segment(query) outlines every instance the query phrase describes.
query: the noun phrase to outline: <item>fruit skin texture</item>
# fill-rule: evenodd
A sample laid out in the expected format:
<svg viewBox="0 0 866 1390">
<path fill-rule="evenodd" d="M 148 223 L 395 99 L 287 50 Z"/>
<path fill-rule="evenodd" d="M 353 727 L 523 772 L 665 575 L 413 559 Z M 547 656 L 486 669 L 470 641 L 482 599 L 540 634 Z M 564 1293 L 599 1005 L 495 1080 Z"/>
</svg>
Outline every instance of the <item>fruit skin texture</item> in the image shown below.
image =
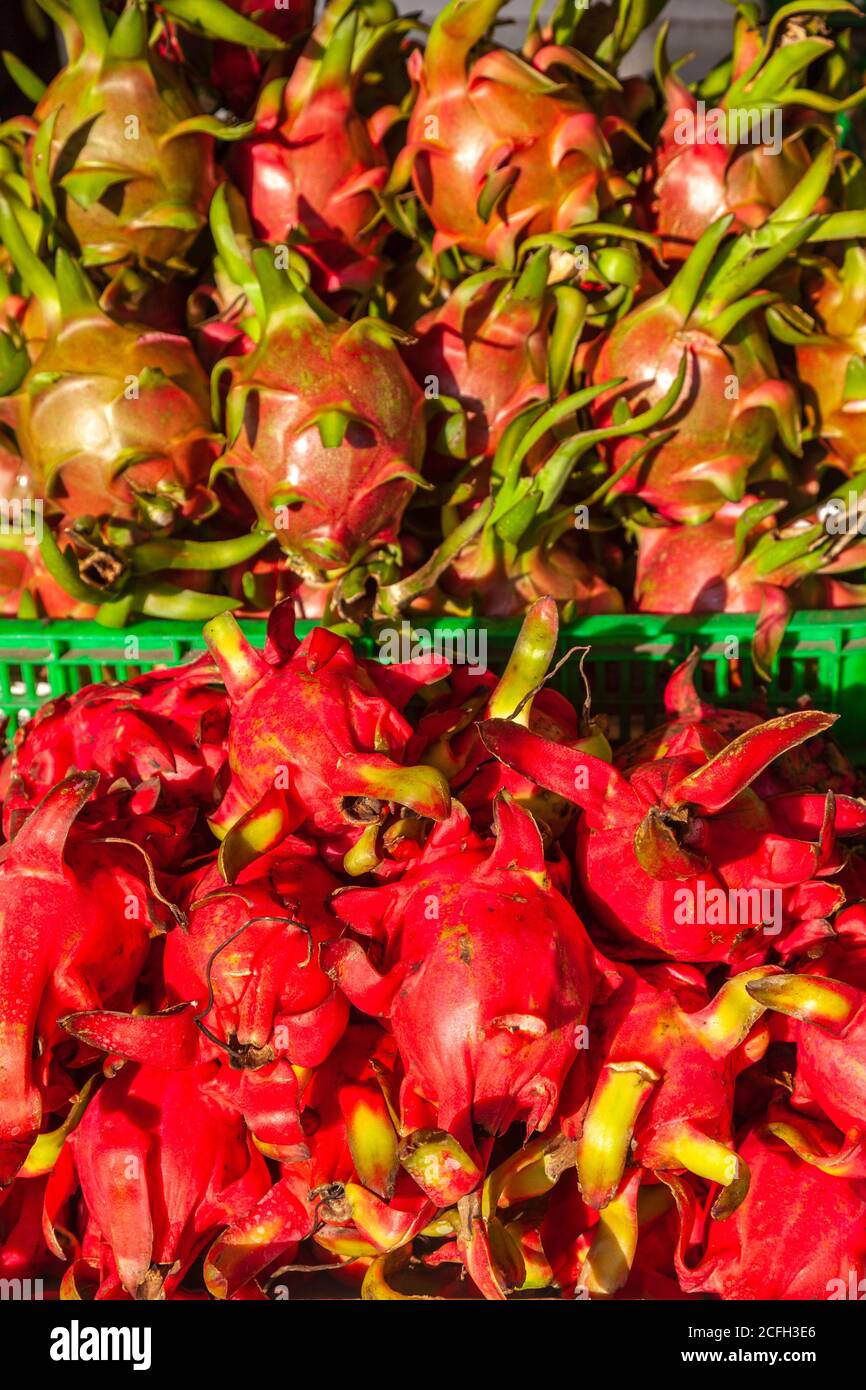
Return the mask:
<svg viewBox="0 0 866 1390">
<path fill-rule="evenodd" d="M 751 1130 L 738 1147 L 752 1174 L 749 1196 L 727 1222 L 712 1221 L 704 1255 L 694 1268 L 687 1266 L 682 1245 L 676 1261 L 680 1286 L 689 1293 L 713 1293 L 724 1299 L 804 1300 L 851 1297 L 849 1281 L 852 1275 L 855 1290 L 866 1269 L 866 1184 L 829 1175 L 797 1158 L 792 1151 L 760 1130 Z M 689 1203 L 685 1202 L 684 1234 L 687 1238 Z"/>
<path fill-rule="evenodd" d="M 144 965 L 152 925 L 148 888 L 132 872 L 114 846 L 101 845 L 98 861 L 90 844 L 73 842 L 73 823 L 96 786 L 95 774 L 77 773 L 52 789 L 10 843 L 3 847 L 0 868 L 0 1139 L 0 1187 L 11 1182 L 40 1130 L 44 1095 L 38 1078 L 46 1077 L 53 1047 L 63 1036 L 58 1027 L 58 1017 L 69 1010 L 130 1006 L 132 991 Z M 34 912 L 35 895 L 49 907 L 46 914 Z"/>
<path fill-rule="evenodd" d="M 336 898 L 334 908 L 355 931 L 367 935 L 383 954 L 383 973 L 376 969 L 358 942 L 348 938 L 324 949 L 323 959 L 350 1001 L 369 1013 L 388 1018 L 405 1068 L 400 1100 L 405 1109 L 416 1093 L 436 1108 L 439 1124 L 471 1155 L 477 1154 L 475 1127 L 495 1135 L 520 1118 L 529 1132 L 547 1128 L 575 1056 L 576 1034 L 601 983 L 595 952 L 576 913 L 549 884 L 539 832 L 532 818 L 503 793 L 496 801 L 496 844 L 492 849 L 472 834 L 466 813 L 456 803 L 450 819 L 434 831 L 422 856 L 397 883 L 378 890 L 350 890 Z"/>
<path fill-rule="evenodd" d="M 613 934 L 607 950 L 628 958 L 659 954 L 695 962 L 739 959 L 751 947 L 767 951 L 774 937 L 756 934 L 761 922 L 754 905 L 723 912 L 700 911 L 701 894 L 722 893 L 715 901 L 731 902 L 730 889 L 779 889 L 784 912 L 803 910 L 802 894 L 823 891 L 814 879 L 841 867 L 834 835 L 859 833 L 864 823 L 864 804 L 850 799 L 794 794 L 790 807 L 763 801 L 750 786 L 776 758 L 833 724 L 834 716 L 803 710 L 748 730 L 713 756 L 695 749 L 633 766 L 624 775 L 600 759 L 546 741 L 506 720 L 490 720 L 480 727 L 487 748 L 520 772 L 573 800 L 585 811 L 578 825 L 576 861 L 580 881 L 601 927 Z"/>
<path fill-rule="evenodd" d="M 282 303 L 271 311 L 256 350 L 248 356 L 228 358 L 219 364 L 214 381 L 226 387 L 226 431 L 229 438 L 223 466 L 231 468 L 262 522 L 275 531 L 294 569 L 309 579 L 317 579 L 361 561 L 381 546 L 396 543 L 403 513 L 420 475 L 425 439 L 423 397 L 402 361 L 387 329 L 377 320 L 360 320 L 351 325 L 314 306 L 286 281 L 276 288 Z M 267 253 L 255 253 L 258 267 L 268 268 Z"/>
<path fill-rule="evenodd" d="M 346 290 L 362 293 L 373 288 L 384 267 L 380 252 L 387 233 L 376 194 L 385 187 L 390 166 L 375 119 L 366 120 L 357 108 L 356 97 L 363 64 L 351 72 L 358 18 L 345 3 L 327 7 L 318 27 L 281 92 L 277 93 L 272 84 L 265 89 L 256 112 L 256 133 L 236 146 L 229 164 L 231 176 L 246 198 L 256 234 L 271 243 L 286 243 L 301 227 L 305 231 L 300 250 L 311 262 L 316 290 L 333 293 Z"/>
<path fill-rule="evenodd" d="M 410 75 L 419 89 L 407 135 L 414 187 L 435 228 L 434 252 L 453 246 L 492 261 L 507 261 L 519 237 L 564 230 L 595 219 L 606 198 L 610 154 L 599 120 L 572 79 L 563 91 L 548 73 L 570 55 L 552 44 L 535 52 L 530 65 L 503 49 L 493 49 L 470 62 L 469 53 L 502 7 L 502 0 L 453 0 L 439 13 L 423 57 L 417 49 L 410 58 Z"/>
<path fill-rule="evenodd" d="M 50 85 L 36 106 L 34 119 L 39 129 L 52 121 L 48 173 L 60 221 L 81 250 L 88 265 L 113 268 L 127 264 L 164 276 L 186 269 L 185 256 L 206 222 L 209 204 L 217 182 L 214 158 L 214 138 L 207 128 L 183 130 L 183 123 L 201 117 L 181 69 L 148 49 L 145 13 L 135 5 L 128 7 L 110 37 L 96 6 L 91 8 L 87 37 L 73 34 L 72 60 Z M 46 178 L 34 149 L 30 174 L 38 191 Z"/>
<path fill-rule="evenodd" d="M 292 602 L 288 600 L 273 610 L 269 622 L 269 639 L 264 656 L 251 650 L 234 621 L 224 616 L 207 625 L 205 637 L 226 682 L 231 704 L 229 751 L 232 782 L 212 823 L 222 833 L 278 787 L 290 808 L 285 831 L 306 823 L 314 835 L 325 836 L 341 831 L 352 817 L 346 798 L 368 798 L 397 802 L 438 820 L 448 814 L 450 800 L 446 780 L 434 769 L 399 766 L 413 730 L 389 698 L 389 692 L 400 704 L 419 686 L 445 672 L 416 662 L 406 671 L 357 660 L 348 642 L 325 629 L 316 629 L 299 643 L 295 637 Z"/>
</svg>

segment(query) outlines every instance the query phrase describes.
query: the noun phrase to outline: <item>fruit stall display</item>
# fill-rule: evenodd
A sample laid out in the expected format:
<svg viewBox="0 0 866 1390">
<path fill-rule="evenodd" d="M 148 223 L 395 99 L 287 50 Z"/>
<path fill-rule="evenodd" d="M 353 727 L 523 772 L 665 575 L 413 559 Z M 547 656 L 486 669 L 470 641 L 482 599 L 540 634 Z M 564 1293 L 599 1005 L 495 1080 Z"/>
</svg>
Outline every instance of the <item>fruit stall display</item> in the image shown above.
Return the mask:
<svg viewBox="0 0 866 1390">
<path fill-rule="evenodd" d="M 484 1299 L 845 1299 L 866 1275 L 866 756 L 861 705 L 866 679 L 866 195 L 862 8 L 843 0 L 732 6 L 730 55 L 693 81 L 660 24 L 651 75 L 623 76 L 623 63 L 665 1 L 535 5 L 525 33 L 500 24 L 504 0 L 450 0 L 429 28 L 384 0 L 274 6 L 260 0 L 38 0 L 23 7 L 40 40 L 38 72 L 20 55 L 3 55 L 19 91 L 0 124 L 0 697 L 10 743 L 0 775 L 0 1279 L 36 1280 L 59 1300 Z M 46 39 L 57 33 L 60 71 L 43 75 Z"/>
</svg>

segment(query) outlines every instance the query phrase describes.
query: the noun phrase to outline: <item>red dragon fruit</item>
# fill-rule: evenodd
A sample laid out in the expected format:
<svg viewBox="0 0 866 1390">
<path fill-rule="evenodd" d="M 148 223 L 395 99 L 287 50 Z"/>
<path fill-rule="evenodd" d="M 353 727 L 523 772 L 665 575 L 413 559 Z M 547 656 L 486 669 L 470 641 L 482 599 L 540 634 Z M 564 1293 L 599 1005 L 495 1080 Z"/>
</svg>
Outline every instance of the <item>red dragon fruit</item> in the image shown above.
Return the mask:
<svg viewBox="0 0 866 1390">
<path fill-rule="evenodd" d="M 292 836 L 237 875 L 230 893 L 216 864 L 199 879 L 188 914 L 188 931 L 172 933 L 166 943 L 164 974 L 170 1002 L 194 1002 L 200 1015 L 200 1026 L 230 1054 L 234 1066 L 258 1067 L 281 1055 L 297 1066 L 312 1067 L 322 1063 L 345 1029 L 349 1010 L 318 963 L 321 945 L 339 934 L 339 924 L 325 905 L 340 882 L 318 862 L 314 849 Z"/>
<path fill-rule="evenodd" d="M 448 667 L 434 659 L 388 668 L 356 659 L 348 642 L 325 629 L 315 629 L 300 645 L 295 637 L 292 602 L 288 600 L 274 610 L 269 621 L 269 643 L 264 655 L 254 652 L 229 614 L 208 623 L 204 634 L 226 684 L 232 709 L 228 754 L 233 779 L 212 824 L 223 835 L 240 820 L 237 836 L 244 838 L 242 818 L 265 800 L 264 817 L 281 797 L 284 810 L 275 809 L 275 833 L 281 835 L 305 823 L 318 837 L 339 833 L 348 823 L 367 824 L 379 822 L 389 802 L 436 821 L 448 815 L 450 800 L 446 779 L 435 768 L 400 766 L 412 732 L 393 702 L 404 704 L 418 687 L 447 673 Z"/>
<path fill-rule="evenodd" d="M 357 89 L 381 39 L 394 28 L 396 13 L 387 3 L 379 30 L 370 32 L 363 22 L 363 8 L 353 0 L 330 0 L 287 82 L 272 81 L 265 87 L 256 110 L 256 134 L 237 145 L 230 163 L 231 176 L 246 198 L 255 233 L 270 243 L 284 243 L 300 237 L 299 248 L 312 264 L 314 287 L 321 292 L 369 292 L 382 274 L 381 250 L 387 231 L 379 197 L 387 181 L 390 163 L 381 141 L 395 112 L 385 108 L 368 121 L 357 108 Z"/>
<path fill-rule="evenodd" d="M 334 316 L 307 290 L 297 289 L 289 276 L 275 270 L 272 253 L 260 249 L 254 253 L 262 313 L 261 336 L 254 354 L 221 360 L 213 378 L 216 398 L 224 388 L 227 449 L 220 465 L 236 471 L 238 482 L 264 524 L 275 532 L 293 568 L 309 580 L 338 575 L 380 548 L 395 545 L 403 512 L 419 480 L 424 447 L 423 398 L 394 346 L 395 331 L 379 319 L 359 319 L 351 324 Z"/>
<path fill-rule="evenodd" d="M 727 982 L 711 1002 L 696 1009 L 690 1006 L 691 982 L 683 991 L 675 978 L 662 976 L 658 984 L 628 969 L 623 984 L 604 1011 L 603 1061 L 587 1110 L 575 1121 L 566 1122 L 566 1134 L 575 1128 L 578 1136 L 577 1164 L 582 1196 L 592 1207 L 604 1207 L 616 1197 L 628 1160 L 654 1172 L 686 1170 L 723 1186 L 714 1210 L 717 1217 L 730 1215 L 748 1191 L 749 1174 L 732 1145 L 734 1085 L 738 1072 L 758 1059 L 767 1047 L 768 1031 L 751 1033 L 763 1010 L 747 992 L 747 985 L 768 975 L 767 967 L 743 972 Z"/>
<path fill-rule="evenodd" d="M 806 136 L 815 125 L 832 132 L 828 114 L 855 103 L 859 95 L 836 100 L 821 92 L 810 109 L 812 94 L 795 80 L 833 50 L 835 45 L 824 29 L 809 33 L 810 8 L 789 6 L 772 20 L 764 37 L 758 20 L 741 8 L 737 12 L 732 53 L 725 91 L 715 91 L 710 101 L 688 87 L 667 58 L 664 35 L 657 51 L 657 76 L 668 108 L 651 165 L 647 167 L 646 188 L 651 227 L 661 236 L 665 258 L 684 258 L 714 220 L 731 213 L 737 230 L 760 227 L 784 201 L 809 168 L 812 157 Z M 825 196 L 806 210 L 825 213 L 833 206 Z M 784 78 L 780 76 L 784 49 Z M 785 121 L 784 140 L 779 127 Z"/>
<path fill-rule="evenodd" d="M 701 665 L 701 653 L 697 648 L 672 673 L 664 689 L 665 722 L 617 749 L 613 762 L 624 771 L 650 758 L 664 758 L 693 747 L 712 755 L 745 731 L 762 724 L 764 716 L 753 709 L 723 708 L 711 704 L 701 697 L 695 679 Z M 777 759 L 754 783 L 756 791 L 765 798 L 789 792 L 808 789 L 856 795 L 862 780 L 838 743 L 827 733 L 817 735 Z"/>
<path fill-rule="evenodd" d="M 166 929 L 166 912 L 148 887 L 139 855 L 102 840 L 96 857 L 91 842 L 73 838 L 73 824 L 96 786 L 96 774 L 76 773 L 51 790 L 1 853 L 2 930 L 0 934 L 0 1186 L 12 1181 L 40 1130 L 44 1100 L 39 1078 L 46 1078 L 54 1045 L 62 1038 L 57 1019 L 68 1010 L 131 1006 L 133 991 L 148 954 L 150 935 Z M 32 886 L 37 879 L 41 901 L 51 904 L 48 917 L 34 913 Z M 137 873 L 128 866 L 137 859 Z"/>
<path fill-rule="evenodd" d="M 683 1212 L 683 1237 L 676 1261 L 680 1286 L 687 1292 L 713 1293 L 724 1299 L 815 1300 L 858 1298 L 866 1266 L 866 1184 L 826 1174 L 799 1159 L 788 1147 L 758 1129 L 750 1131 L 737 1147 L 752 1176 L 749 1196 L 728 1221 L 711 1223 L 704 1252 L 698 1263 L 686 1262 L 686 1247 L 692 1224 L 693 1203 L 679 1183 L 675 1187 Z"/>
<path fill-rule="evenodd" d="M 623 772 L 595 757 L 547 741 L 507 720 L 488 721 L 480 730 L 488 748 L 514 768 L 581 806 L 576 859 L 581 884 L 601 925 L 612 934 L 611 953 L 645 957 L 649 951 L 691 961 L 737 960 L 759 944 L 765 953 L 791 917 L 808 916 L 809 891 L 824 894 L 816 878 L 836 871 L 844 861 L 835 837 L 862 833 L 866 814 L 863 804 L 848 797 L 795 792 L 786 805 L 761 800 L 751 785 L 775 759 L 831 725 L 835 716 L 803 710 L 749 729 L 711 757 L 694 747 L 676 756 L 641 762 Z M 765 892 L 774 908 L 771 936 L 767 934 Z"/>
<path fill-rule="evenodd" d="M 861 1132 L 866 1124 L 866 990 L 855 984 L 829 978 L 823 973 L 809 974 L 807 962 L 803 973 L 777 975 L 770 979 L 758 981 L 749 986 L 750 993 L 763 1004 L 797 1020 L 791 1034 L 797 1046 L 797 1091 L 812 1099 L 843 1133 Z"/>
<path fill-rule="evenodd" d="M 349 1000 L 368 1013 L 389 1019 L 405 1069 L 400 1102 L 406 1109 L 416 1094 L 435 1108 L 438 1123 L 472 1158 L 479 1154 L 476 1132 L 496 1135 L 521 1118 L 530 1132 L 547 1128 L 575 1056 L 577 1033 L 600 986 L 599 962 L 577 916 L 549 883 L 540 836 L 533 819 L 502 792 L 496 802 L 496 842 L 492 850 L 472 834 L 466 813 L 456 805 L 449 820 L 432 833 L 423 855 L 397 883 L 380 889 L 347 891 L 336 899 L 333 907 L 355 931 L 372 940 L 382 972 L 351 937 L 325 948 L 323 959 Z"/>
<path fill-rule="evenodd" d="M 9 788 L 3 806 L 3 832 L 10 837 L 20 820 L 53 786 L 77 769 L 98 773 L 97 789 L 102 797 L 121 779 L 133 789 L 155 782 L 160 805 L 179 809 L 197 804 L 207 811 L 213 810 L 215 781 L 225 762 L 226 700 L 210 661 L 206 657 L 174 670 L 143 673 L 115 686 L 88 686 L 73 695 L 63 696 L 44 705 L 16 735 Z"/>
<path fill-rule="evenodd" d="M 452 0 L 438 13 L 424 53 L 415 49 L 410 60 L 410 74 L 419 91 L 410 120 L 404 162 L 411 167 L 415 189 L 435 228 L 434 253 L 457 247 L 488 260 L 508 264 L 521 237 L 568 230 L 596 221 L 599 213 L 628 192 L 628 185 L 616 177 L 601 122 L 584 96 L 577 79 L 583 78 L 603 91 L 618 86 L 608 72 L 577 51 L 554 44 L 540 47 L 529 62 L 504 49 L 493 48 L 470 61 L 471 53 L 503 6 L 501 0 Z"/>
<path fill-rule="evenodd" d="M 266 1164 L 237 1117 L 203 1093 L 195 1071 L 172 1072 L 128 1063 L 95 1094 L 50 1181 L 45 1206 L 59 1208 L 78 1180 L 90 1218 L 111 1256 L 111 1267 L 101 1272 L 107 1282 L 115 1272 L 123 1289 L 134 1299 L 161 1299 L 181 1282 L 196 1255 L 219 1229 L 244 1214 L 270 1189 L 271 1181 Z M 46 1233 L 53 1249 L 62 1257 L 62 1251 L 49 1220 Z"/>
</svg>

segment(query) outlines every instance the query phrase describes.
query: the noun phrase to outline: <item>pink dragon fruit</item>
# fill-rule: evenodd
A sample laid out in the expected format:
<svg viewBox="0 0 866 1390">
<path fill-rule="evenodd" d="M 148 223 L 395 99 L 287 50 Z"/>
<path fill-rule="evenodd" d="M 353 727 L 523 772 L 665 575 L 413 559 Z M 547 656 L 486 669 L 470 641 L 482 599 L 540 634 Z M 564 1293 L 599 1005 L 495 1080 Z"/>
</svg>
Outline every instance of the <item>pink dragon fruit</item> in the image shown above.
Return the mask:
<svg viewBox="0 0 866 1390">
<path fill-rule="evenodd" d="M 597 221 L 598 213 L 628 193 L 628 185 L 616 175 L 602 125 L 575 79 L 584 78 L 604 91 L 618 85 L 607 71 L 575 50 L 552 44 L 539 48 L 528 63 L 506 49 L 494 48 L 469 61 L 471 52 L 502 8 L 502 0 L 452 0 L 440 12 L 432 28 L 424 54 L 415 49 L 410 60 L 410 74 L 419 91 L 410 120 L 403 167 L 411 166 L 414 187 L 435 228 L 434 253 L 456 247 L 488 260 L 509 263 L 519 239 L 537 234 L 569 231 L 583 223 Z"/>
<path fill-rule="evenodd" d="M 396 544 L 403 513 L 419 480 L 424 448 L 424 400 L 397 351 L 393 339 L 400 334 L 381 319 L 341 320 L 287 275 L 275 269 L 272 251 L 253 252 L 257 280 L 247 285 L 260 310 L 260 338 L 252 355 L 225 357 L 218 364 L 212 381 L 217 404 L 225 391 L 226 451 L 220 465 L 236 472 L 239 485 L 264 525 L 275 532 L 294 570 L 311 580 L 335 577 L 367 560 L 374 552 Z"/>
<path fill-rule="evenodd" d="M 229 166 L 233 179 L 246 198 L 256 234 L 271 243 L 284 243 L 300 237 L 299 250 L 311 263 L 315 288 L 321 292 L 370 291 L 382 273 L 381 249 L 387 233 L 379 196 L 387 181 L 390 163 L 381 141 L 395 112 L 386 107 L 368 122 L 357 107 L 357 90 L 379 41 L 393 28 L 397 13 L 388 4 L 376 35 L 364 24 L 363 8 L 353 0 L 330 0 L 287 82 L 272 81 L 265 87 L 256 110 L 256 133 L 236 146 Z"/>
<path fill-rule="evenodd" d="M 640 762 L 622 772 L 597 758 L 547 741 L 507 720 L 493 720 L 480 727 L 486 746 L 515 769 L 580 805 L 584 813 L 579 823 L 576 861 L 582 887 L 601 925 L 611 934 L 610 952 L 628 957 L 659 953 L 689 961 L 735 960 L 760 946 L 765 954 L 785 925 L 808 914 L 809 893 L 825 894 L 817 880 L 838 870 L 845 861 L 836 837 L 860 834 L 866 822 L 866 805 L 849 797 L 803 793 L 765 803 L 751 785 L 776 758 L 831 726 L 836 717 L 804 709 L 749 729 L 712 756 L 695 747 L 669 757 Z M 779 894 L 768 901 L 782 909 L 768 936 L 762 891 Z"/>
<path fill-rule="evenodd" d="M 700 90 L 692 91 L 668 60 L 664 34 L 657 50 L 657 76 L 668 109 L 652 160 L 646 171 L 646 200 L 649 205 L 649 224 L 661 237 L 666 259 L 684 258 L 714 220 L 730 213 L 738 230 L 759 228 L 786 199 L 813 162 L 806 135 L 816 126 L 831 134 L 830 114 L 856 102 L 859 96 L 836 100 L 821 91 L 810 110 L 812 94 L 795 79 L 835 49 L 825 29 L 809 34 L 810 10 L 804 5 L 799 16 L 791 6 L 773 19 L 763 37 L 758 18 L 740 9 L 736 16 L 733 51 L 725 89 L 702 103 Z M 826 194 L 806 211 L 828 212 L 833 205 Z M 784 139 L 777 144 L 779 116 L 785 121 Z M 785 77 L 780 84 L 780 57 L 784 49 Z M 762 115 L 773 112 L 769 130 Z"/>
</svg>

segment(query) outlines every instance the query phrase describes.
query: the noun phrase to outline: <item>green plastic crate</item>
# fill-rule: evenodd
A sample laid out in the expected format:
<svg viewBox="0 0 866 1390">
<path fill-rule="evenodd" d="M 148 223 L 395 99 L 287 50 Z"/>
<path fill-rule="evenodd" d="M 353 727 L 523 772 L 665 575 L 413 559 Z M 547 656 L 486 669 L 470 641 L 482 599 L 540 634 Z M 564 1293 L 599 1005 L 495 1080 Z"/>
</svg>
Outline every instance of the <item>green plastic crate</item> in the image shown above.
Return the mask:
<svg viewBox="0 0 866 1390">
<path fill-rule="evenodd" d="M 751 706 L 759 697 L 760 685 L 753 672 L 748 651 L 755 618 L 747 616 L 680 617 L 625 615 L 586 618 L 561 630 L 560 655 L 573 645 L 590 647 L 586 664 L 596 708 L 609 714 L 615 738 L 632 738 L 661 719 L 663 688 L 669 672 L 697 645 L 702 649 L 701 690 L 711 702 L 734 706 Z M 147 621 L 115 632 L 92 623 L 69 621 L 46 622 L 0 619 L 0 711 L 10 719 L 10 732 L 50 698 L 78 690 L 93 681 L 126 679 L 142 671 L 180 664 L 204 648 L 200 624 Z M 793 706 L 802 698 L 842 716 L 839 733 L 848 751 L 862 764 L 866 757 L 866 608 L 840 613 L 802 613 L 794 616 L 787 631 L 767 701 L 770 712 Z M 428 633 L 445 652 L 465 650 L 468 630 L 484 631 L 487 643 L 486 662 L 493 671 L 503 669 L 520 623 L 441 618 L 414 622 L 411 633 Z M 567 663 L 556 677 L 556 686 L 579 703 L 584 698 L 577 660 Z M 384 626 L 369 629 L 356 645 L 365 655 L 376 655 Z M 253 644 L 264 645 L 266 623 L 246 621 L 241 624 Z M 299 623 L 301 635 L 315 624 Z"/>
</svg>

